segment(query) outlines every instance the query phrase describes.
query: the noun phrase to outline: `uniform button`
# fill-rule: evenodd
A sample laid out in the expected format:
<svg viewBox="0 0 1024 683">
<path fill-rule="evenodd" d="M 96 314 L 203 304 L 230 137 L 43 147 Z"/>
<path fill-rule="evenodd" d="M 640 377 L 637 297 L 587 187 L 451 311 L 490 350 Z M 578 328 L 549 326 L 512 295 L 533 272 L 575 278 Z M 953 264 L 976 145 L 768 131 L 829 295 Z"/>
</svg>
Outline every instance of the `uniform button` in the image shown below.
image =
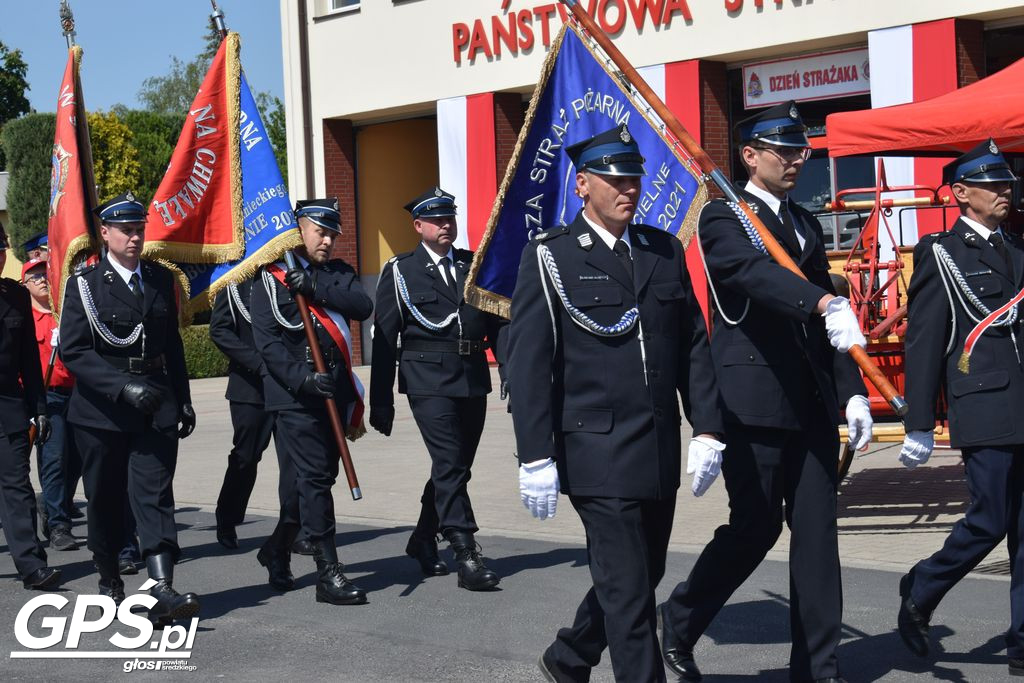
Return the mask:
<svg viewBox="0 0 1024 683">
<path fill-rule="evenodd" d="M 979 288 L 979 291 L 983 292 L 985 291 L 985 287 L 983 286 Z"/>
<path fill-rule="evenodd" d="M 592 299 L 596 302 L 600 302 L 601 300 L 602 299 L 598 296 L 596 296 Z"/>
<path fill-rule="evenodd" d="M 420 354 L 417 356 L 421 359 L 425 358 L 424 357 L 424 355 L 422 354 Z"/>
<path fill-rule="evenodd" d="M 752 355 L 751 355 L 748 357 L 749 361 L 754 361 L 755 359 L 756 358 Z"/>
<path fill-rule="evenodd" d="M 802 308 L 803 306 L 804 308 L 804 302 L 803 300 L 799 300 L 798 303 L 798 307 Z"/>
<path fill-rule="evenodd" d="M 581 428 L 585 425 L 584 424 L 583 420 L 577 420 L 576 426 L 579 428 Z"/>
</svg>

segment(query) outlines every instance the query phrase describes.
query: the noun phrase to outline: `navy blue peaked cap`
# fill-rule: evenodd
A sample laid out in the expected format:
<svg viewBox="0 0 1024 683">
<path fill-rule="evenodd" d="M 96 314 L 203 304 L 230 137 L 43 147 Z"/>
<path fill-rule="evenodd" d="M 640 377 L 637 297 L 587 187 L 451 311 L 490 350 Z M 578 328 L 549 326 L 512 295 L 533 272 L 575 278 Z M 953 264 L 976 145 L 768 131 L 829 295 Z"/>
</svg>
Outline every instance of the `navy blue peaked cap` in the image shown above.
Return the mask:
<svg viewBox="0 0 1024 683">
<path fill-rule="evenodd" d="M 27 252 L 28 251 L 48 246 L 48 236 L 46 232 L 41 232 L 27 239 L 22 245 L 23 250 Z"/>
<path fill-rule="evenodd" d="M 635 140 L 625 123 L 586 139 L 566 147 L 565 152 L 570 158 L 577 172 L 587 171 L 598 174 L 613 176 L 645 176 L 644 159 Z"/>
<path fill-rule="evenodd" d="M 341 227 L 338 197 L 325 198 L 296 201 L 295 212 L 296 218 L 305 217 L 321 227 L 340 233 Z"/>
<path fill-rule="evenodd" d="M 736 124 L 736 138 L 741 143 L 761 142 L 781 146 L 808 147 L 810 143 L 807 138 L 805 126 L 794 101 L 786 102 L 764 110 L 742 120 Z"/>
<path fill-rule="evenodd" d="M 445 217 L 454 216 L 458 213 L 454 195 L 450 194 L 439 187 L 434 186 L 406 204 L 403 208 L 408 211 L 414 219 L 425 217 Z"/>
<path fill-rule="evenodd" d="M 1014 182 L 1017 178 L 1001 153 L 993 139 L 990 138 L 943 167 L 943 184 L 951 184 L 958 182 Z"/>
<path fill-rule="evenodd" d="M 112 224 L 145 222 L 147 215 L 145 207 L 135 197 L 133 193 L 129 191 L 114 198 L 99 206 L 95 211 L 96 215 L 100 218 L 103 223 Z"/>
</svg>

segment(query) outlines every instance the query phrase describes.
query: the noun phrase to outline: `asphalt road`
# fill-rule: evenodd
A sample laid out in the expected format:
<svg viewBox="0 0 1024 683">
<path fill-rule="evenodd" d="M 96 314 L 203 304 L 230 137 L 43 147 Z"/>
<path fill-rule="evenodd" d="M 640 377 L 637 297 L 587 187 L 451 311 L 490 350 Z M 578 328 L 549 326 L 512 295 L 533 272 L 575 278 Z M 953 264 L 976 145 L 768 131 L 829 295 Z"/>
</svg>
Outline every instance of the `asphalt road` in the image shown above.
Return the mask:
<svg viewBox="0 0 1024 683">
<path fill-rule="evenodd" d="M 266 575 L 255 559 L 256 548 L 274 524 L 268 517 L 252 517 L 238 529 L 243 548 L 231 553 L 215 543 L 212 514 L 193 507 L 181 507 L 178 515 L 180 541 L 186 555 L 177 569 L 176 588 L 200 593 L 203 606 L 188 664 L 194 671 L 143 672 L 149 676 L 236 680 L 445 681 L 537 681 L 536 659 L 558 628 L 568 622 L 590 582 L 582 545 L 564 542 L 488 535 L 479 536 L 490 564 L 503 578 L 499 591 L 479 594 L 457 589 L 455 576 L 424 579 L 403 550 L 410 527 L 340 524 L 337 541 L 350 577 L 370 592 L 370 604 L 353 608 L 315 603 L 311 557 L 295 557 L 293 564 L 299 588 L 282 595 L 265 584 Z M 932 618 L 936 653 L 926 662 L 907 653 L 894 630 L 898 572 L 846 567 L 844 639 L 839 654 L 843 674 L 851 681 L 998 681 L 1007 677 L 1002 634 L 1009 618 L 1007 578 L 966 578 L 949 596 Z M 708 681 L 788 681 L 788 579 L 785 562 L 767 560 L 726 606 L 695 652 Z M 107 680 L 133 677 L 123 670 L 132 653 L 113 659 L 10 659 L 9 652 L 25 649 L 14 638 L 14 622 L 21 607 L 37 593 L 23 590 L 7 553 L 0 551 L 0 677 L 4 680 Z M 51 563 L 65 570 L 64 596 L 74 603 L 77 594 L 95 594 L 97 581 L 86 549 L 51 554 Z M 695 558 L 691 553 L 672 552 L 659 597 L 684 578 Z M 115 632 L 135 633 L 123 625 L 82 635 L 78 651 L 115 650 L 106 640 Z M 29 620 L 29 632 L 45 636 L 41 618 L 58 612 L 44 607 Z M 595 672 L 593 681 L 612 680 L 607 659 Z M 127 577 L 127 590 L 135 591 L 145 577 Z M 63 650 L 64 641 L 47 652 Z"/>
</svg>

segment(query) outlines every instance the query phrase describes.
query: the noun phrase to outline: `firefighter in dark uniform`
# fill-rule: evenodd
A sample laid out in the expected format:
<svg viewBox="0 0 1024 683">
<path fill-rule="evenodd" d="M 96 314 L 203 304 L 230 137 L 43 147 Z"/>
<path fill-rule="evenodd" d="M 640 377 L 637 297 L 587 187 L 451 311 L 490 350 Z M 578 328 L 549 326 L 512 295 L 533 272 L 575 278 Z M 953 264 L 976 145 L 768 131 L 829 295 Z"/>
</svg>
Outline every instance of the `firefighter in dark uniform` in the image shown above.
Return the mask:
<svg viewBox="0 0 1024 683">
<path fill-rule="evenodd" d="M 1017 180 L 995 143 L 989 139 L 944 167 L 944 177 L 962 214 L 949 231 L 923 237 L 914 251 L 914 270 L 909 289 L 906 347 L 906 395 L 910 410 L 905 419 L 907 433 L 899 458 L 909 469 L 926 462 L 932 451 L 938 392 L 943 389 L 947 403 L 951 446 L 962 451 L 971 503 L 938 552 L 916 564 L 900 582 L 899 632 L 907 646 L 920 657 L 929 652 L 928 628 L 931 616 L 947 592 L 1008 536 L 1010 565 L 1010 628 L 1005 635 L 1010 675 L 1024 675 L 1024 423 L 1020 420 L 1024 397 L 1024 370 L 1022 364 L 1020 304 L 1012 301 L 1024 286 L 1024 242 L 1000 228 L 1011 208 L 1011 185 Z M 960 363 L 967 339 L 977 323 L 1003 308 L 1007 309 L 979 335 L 966 363 Z"/>
<path fill-rule="evenodd" d="M 0 278 L 0 517 L 8 548 L 25 587 L 29 589 L 45 589 L 54 587 L 60 582 L 61 570 L 48 567 L 46 553 L 37 539 L 36 516 L 36 501 L 30 479 L 30 451 L 29 434 L 30 420 L 34 421 L 37 429 L 36 440 L 41 443 L 49 438 L 50 427 L 46 412 L 46 399 L 29 292 L 10 278 Z M 9 245 L 6 232 L 0 223 L 0 271 L 4 266 Z"/>
<path fill-rule="evenodd" d="M 865 343 L 848 300 L 835 296 L 820 223 L 789 196 L 810 151 L 804 125 L 794 102 L 786 102 L 741 121 L 736 127 L 740 154 L 751 178 L 739 192 L 799 266 L 806 280 L 779 266 L 763 251 L 735 205 L 719 200 L 705 205 L 699 221 L 699 236 L 714 297 L 711 349 L 724 406 L 729 449 L 721 465 L 730 504 L 729 523 L 718 528 L 684 582 L 678 585 L 662 608 L 663 654 L 672 671 L 690 681 L 701 677 L 692 649 L 725 602 L 755 569 L 775 543 L 785 521 L 790 528 L 791 638 L 790 677 L 795 680 L 836 680 L 839 676 L 836 652 L 841 632 L 842 598 L 836 514 L 840 410 L 844 405 L 852 444 L 864 449 L 871 438 L 871 418 L 864 384 L 857 367 L 845 352 L 852 343 Z"/>
<path fill-rule="evenodd" d="M 83 268 L 67 280 L 60 324 L 61 356 L 76 382 L 69 404 L 67 421 L 74 426 L 74 437 L 83 461 L 83 478 L 88 504 L 88 543 L 99 572 L 100 592 L 118 601 L 124 598 L 124 585 L 119 576 L 118 555 L 125 541 L 124 499 L 126 492 L 137 526 L 140 547 L 150 578 L 157 582 L 150 590 L 157 601 L 149 616 L 159 624 L 198 615 L 200 602 L 194 593 L 178 594 L 172 586 L 174 564 L 180 554 L 174 516 L 173 480 L 179 440 L 188 437 L 195 427 L 182 341 L 178 329 L 178 306 L 173 273 L 160 265 L 141 259 L 146 217 L 145 207 L 128 191 L 96 209 L 101 221 L 100 235 L 108 252 L 97 264 Z"/>
<path fill-rule="evenodd" d="M 250 309 L 252 278 L 237 284 L 230 283 L 216 295 L 209 326 L 210 339 L 229 359 L 228 382 L 225 397 L 229 402 L 233 433 L 233 443 L 216 507 L 217 539 L 222 546 L 233 550 L 239 547 L 235 527 L 243 522 L 248 502 L 256 481 L 258 465 L 274 431 L 274 414 L 265 410 L 263 386 L 264 362 L 254 345 Z M 294 487 L 294 476 L 287 461 L 282 459 L 280 466 L 285 475 L 279 481 L 289 489 L 283 494 L 286 499 Z"/>
<path fill-rule="evenodd" d="M 485 421 L 487 394 L 492 390 L 486 352 L 488 345 L 496 349 L 499 362 L 503 360 L 497 341 L 506 325 L 499 317 L 467 305 L 462 295 L 473 252 L 452 247 L 458 233 L 455 197 L 435 186 L 403 207 L 411 213 L 414 228 L 423 240 L 414 251 L 397 255 L 384 266 L 377 288 L 373 342 L 370 425 L 386 436 L 391 434 L 394 415 L 393 383 L 398 363 L 399 392 L 408 395 L 409 404 L 433 463 L 423 491 L 419 518 L 405 551 L 418 562 L 425 576 L 438 576 L 450 573 L 447 564 L 439 558 L 436 537 L 439 532 L 449 541 L 458 566 L 458 585 L 470 590 L 487 590 L 500 583 L 497 574 L 485 566 L 474 538 L 477 527 L 467 489 L 472 466 Z"/>
<path fill-rule="evenodd" d="M 578 608 L 573 626 L 559 631 L 553 644 L 541 655 L 539 667 L 548 681 L 586 681 L 607 646 L 617 681 L 665 681 L 656 631 L 655 588 L 663 575 L 681 468 L 679 396 L 696 438 L 690 445 L 691 457 L 711 462 L 721 457 L 723 425 L 704 321 L 689 279 L 680 241 L 669 233 L 631 222 L 640 192 L 644 158 L 625 124 L 565 148 L 577 171 L 574 185 L 585 206 L 570 225 L 538 233 L 524 249 L 512 302 L 509 335 L 510 393 L 520 469 L 520 497 L 533 515 L 541 519 L 555 515 L 559 490 L 567 495 L 584 524 L 593 585 Z M 698 477 L 693 490 L 698 494 L 713 477 Z"/>
<path fill-rule="evenodd" d="M 372 303 L 353 268 L 340 259 L 330 259 L 331 246 L 342 230 L 336 197 L 298 202 L 295 211 L 304 245 L 295 251 L 299 266 L 283 275 L 283 286 L 273 273 L 285 271 L 279 263 L 262 269 L 253 283 L 251 312 L 254 344 L 264 363 L 264 393 L 267 411 L 275 413 L 277 448 L 293 467 L 297 492 L 288 495 L 282 485 L 281 513 L 277 527 L 257 557 L 268 570 L 270 585 L 287 590 L 293 583 L 290 568 L 290 550 L 300 529 L 313 545 L 318 577 L 315 600 L 335 604 L 364 604 L 367 600 L 365 592 L 346 578 L 335 547 L 335 512 L 331 490 L 338 473 L 338 457 L 324 400 L 335 400 L 343 420 L 360 399 L 360 389 L 346 361 L 346 352 L 314 316 L 314 325 L 329 372 L 316 373 L 293 292 L 303 294 L 308 302 L 343 317 L 345 326 L 351 320 L 365 320 L 372 314 Z"/>
</svg>

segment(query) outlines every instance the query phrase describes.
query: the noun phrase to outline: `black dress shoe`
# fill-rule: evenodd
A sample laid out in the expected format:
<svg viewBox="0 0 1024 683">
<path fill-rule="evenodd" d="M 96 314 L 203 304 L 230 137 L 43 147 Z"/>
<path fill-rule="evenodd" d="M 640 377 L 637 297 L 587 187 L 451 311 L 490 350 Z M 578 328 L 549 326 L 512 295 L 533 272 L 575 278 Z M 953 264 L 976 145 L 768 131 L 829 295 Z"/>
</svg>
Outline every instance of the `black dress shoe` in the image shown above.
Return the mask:
<svg viewBox="0 0 1024 683">
<path fill-rule="evenodd" d="M 294 589 L 294 577 L 290 569 L 290 555 L 286 552 L 273 552 L 264 547 L 259 550 L 257 557 L 258 562 L 268 570 L 268 581 L 271 586 L 280 591 L 289 591 Z"/>
<path fill-rule="evenodd" d="M 574 679 L 563 674 L 559 669 L 551 651 L 551 645 L 541 655 L 538 660 L 538 668 L 546 681 L 550 683 L 574 683 Z"/>
<path fill-rule="evenodd" d="M 1010 676 L 1024 676 L 1024 659 L 1008 658 L 1008 672 Z"/>
<path fill-rule="evenodd" d="M 292 546 L 292 552 L 302 555 L 309 556 L 314 554 L 313 544 L 306 538 L 302 538 L 295 541 Z"/>
<path fill-rule="evenodd" d="M 235 529 L 231 527 L 222 528 L 218 527 L 216 534 L 217 542 L 228 550 L 235 550 L 239 548 L 237 535 Z"/>
<path fill-rule="evenodd" d="M 424 575 L 429 576 L 441 576 L 449 574 L 449 569 L 446 563 L 439 558 L 437 542 L 432 538 L 424 538 L 414 534 L 410 537 L 405 550 L 406 554 L 417 561 Z"/>
<path fill-rule="evenodd" d="M 112 598 L 118 606 L 125 599 L 124 584 L 122 580 L 118 578 L 111 578 L 107 579 L 101 578 L 99 582 L 99 594 Z"/>
<path fill-rule="evenodd" d="M 338 561 L 337 551 L 332 537 L 330 541 L 321 541 L 311 544 L 313 549 L 313 556 L 317 566 L 318 574 L 318 580 L 316 590 L 316 601 L 339 605 L 356 605 L 367 604 L 366 592 L 351 582 L 343 573 L 344 565 Z"/>
<path fill-rule="evenodd" d="M 79 546 L 77 540 L 72 535 L 69 528 L 61 526 L 51 530 L 50 541 L 50 547 L 55 550 L 62 551 L 69 551 L 78 549 Z"/>
<path fill-rule="evenodd" d="M 61 577 L 61 570 L 56 568 L 48 567 L 43 567 L 34 571 L 23 579 L 23 584 L 26 589 L 45 590 L 56 586 Z"/>
<path fill-rule="evenodd" d="M 898 616 L 898 631 L 901 638 L 909 650 L 918 657 L 926 657 L 929 651 L 929 619 L 919 610 L 910 597 L 910 578 L 907 574 L 900 580 L 900 606 Z"/>
<path fill-rule="evenodd" d="M 471 591 L 480 591 L 493 589 L 499 584 L 500 579 L 496 573 L 484 564 L 480 547 L 475 541 L 472 533 L 461 531 L 450 530 L 445 534 L 449 541 L 458 566 L 458 586 Z"/>
<path fill-rule="evenodd" d="M 131 558 L 123 557 L 118 560 L 118 564 L 119 574 L 124 575 L 134 575 L 138 574 L 138 569 L 136 565 L 136 561 Z"/>
<path fill-rule="evenodd" d="M 658 606 L 659 615 L 662 626 L 661 651 L 668 669 L 684 680 L 689 681 L 702 681 L 702 675 L 694 660 L 693 648 L 679 640 L 666 617 L 665 604 Z"/>
</svg>

